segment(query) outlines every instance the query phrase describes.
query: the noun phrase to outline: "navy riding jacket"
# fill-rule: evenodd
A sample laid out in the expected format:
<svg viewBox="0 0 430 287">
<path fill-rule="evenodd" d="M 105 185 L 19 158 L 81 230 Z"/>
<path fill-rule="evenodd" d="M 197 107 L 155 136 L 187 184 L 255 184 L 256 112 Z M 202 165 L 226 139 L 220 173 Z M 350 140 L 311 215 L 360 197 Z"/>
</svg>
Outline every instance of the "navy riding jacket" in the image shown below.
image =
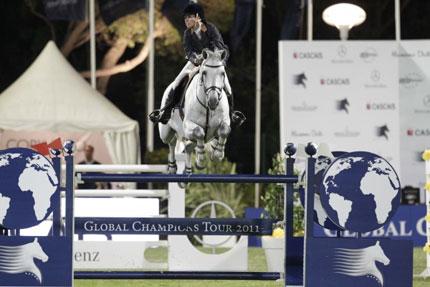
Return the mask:
<svg viewBox="0 0 430 287">
<path fill-rule="evenodd" d="M 185 54 L 187 59 L 195 64 L 199 65 L 198 61 L 196 57 L 197 55 L 201 54 L 203 49 L 207 48 L 211 50 L 222 49 L 226 51 L 226 55 L 224 60 L 224 64 L 226 62 L 229 56 L 229 50 L 227 45 L 225 44 L 219 31 L 214 24 L 206 21 L 205 25 L 207 29 L 206 32 L 201 31 L 201 39 L 190 29 L 185 30 L 183 39 L 183 43 Z"/>
</svg>

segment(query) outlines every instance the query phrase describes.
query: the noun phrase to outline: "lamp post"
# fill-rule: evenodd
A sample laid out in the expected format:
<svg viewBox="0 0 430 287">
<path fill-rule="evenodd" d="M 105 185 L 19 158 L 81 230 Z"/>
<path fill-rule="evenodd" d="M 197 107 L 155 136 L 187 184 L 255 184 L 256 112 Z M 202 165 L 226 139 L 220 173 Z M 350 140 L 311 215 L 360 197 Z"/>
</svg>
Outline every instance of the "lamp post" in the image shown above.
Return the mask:
<svg viewBox="0 0 430 287">
<path fill-rule="evenodd" d="M 347 3 L 339 3 L 328 7 L 323 11 L 322 16 L 323 20 L 329 25 L 334 26 L 338 28 L 340 33 L 340 40 L 347 40 L 349 31 L 353 27 L 359 25 L 365 21 L 366 17 L 366 12 L 360 7 L 356 5 Z"/>
</svg>

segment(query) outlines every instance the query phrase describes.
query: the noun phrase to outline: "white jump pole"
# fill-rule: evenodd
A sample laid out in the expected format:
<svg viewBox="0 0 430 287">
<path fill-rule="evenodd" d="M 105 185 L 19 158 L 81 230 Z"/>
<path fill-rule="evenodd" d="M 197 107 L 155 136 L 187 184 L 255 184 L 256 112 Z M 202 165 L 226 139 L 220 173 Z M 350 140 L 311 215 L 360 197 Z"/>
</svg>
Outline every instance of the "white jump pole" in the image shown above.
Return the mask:
<svg viewBox="0 0 430 287">
<path fill-rule="evenodd" d="M 255 174 L 260 174 L 261 148 L 261 72 L 262 62 L 261 58 L 262 50 L 262 14 L 263 0 L 257 0 L 256 3 L 256 61 L 256 88 L 255 127 Z M 254 199 L 255 207 L 259 207 L 260 188 L 259 184 L 255 184 L 255 197 Z"/>
<path fill-rule="evenodd" d="M 96 53 L 95 32 L 95 0 L 90 0 L 89 3 L 89 10 L 90 42 L 90 71 L 91 85 L 93 89 L 96 89 Z"/>
<path fill-rule="evenodd" d="M 307 39 L 308 41 L 312 41 L 313 39 L 313 0 L 308 0 L 307 11 Z"/>
</svg>

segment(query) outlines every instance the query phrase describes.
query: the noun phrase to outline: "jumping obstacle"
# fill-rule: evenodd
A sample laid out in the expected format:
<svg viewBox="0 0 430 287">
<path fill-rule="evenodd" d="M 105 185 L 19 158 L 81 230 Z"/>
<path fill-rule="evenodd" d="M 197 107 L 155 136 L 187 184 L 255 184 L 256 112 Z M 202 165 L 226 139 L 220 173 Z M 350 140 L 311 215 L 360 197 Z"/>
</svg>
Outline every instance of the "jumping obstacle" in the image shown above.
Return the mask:
<svg viewBox="0 0 430 287">
<path fill-rule="evenodd" d="M 146 174 L 84 174 L 78 175 L 78 180 L 94 182 L 139 182 L 143 183 L 156 182 L 160 182 L 174 184 L 181 182 L 185 183 L 192 182 L 231 182 L 254 183 L 288 183 L 290 189 L 298 180 L 291 169 L 289 174 L 277 176 L 273 175 L 202 175 L 198 174 L 188 175 Z M 275 272 L 249 272 L 235 271 L 230 272 L 216 271 L 218 272 L 196 270 L 198 271 L 159 271 L 129 272 L 105 272 L 75 271 L 75 278 L 84 279 L 173 279 L 193 279 L 244 280 L 277 280 L 283 278 L 283 274 Z M 212 223 L 233 226 L 263 227 L 259 232 L 254 231 L 240 232 L 237 230 L 225 232 L 221 231 L 215 232 L 203 232 L 204 226 L 197 232 L 180 233 L 171 231 L 159 232 L 159 233 L 172 235 L 183 234 L 200 234 L 250 235 L 252 234 L 267 235 L 272 233 L 272 221 L 258 220 L 232 219 L 210 219 Z M 157 224 L 166 224 L 176 222 L 182 223 L 187 226 L 193 225 L 197 222 L 208 221 L 208 219 L 193 219 L 175 218 L 157 219 L 148 218 L 144 219 L 139 219 L 143 222 L 157 222 Z M 114 219 L 110 218 L 96 219 L 90 219 L 112 224 L 125 223 L 129 226 L 136 219 L 128 218 Z M 83 218 L 75 218 L 77 232 L 82 229 L 87 219 Z M 154 234 L 153 232 L 146 230 L 139 230 L 139 234 Z M 294 280 L 293 277 L 290 281 L 297 285 L 301 285 L 301 280 Z M 236 245 L 240 244 L 241 239 L 247 236 L 242 236 Z M 132 234 L 129 229 L 125 234 Z M 190 244 L 187 238 L 182 236 L 186 241 Z M 118 231 L 118 235 L 124 231 Z M 186 261 L 187 257 L 182 259 Z M 191 246 L 194 251 L 195 247 Z M 290 161 L 294 160 L 290 157 Z"/>
<path fill-rule="evenodd" d="M 124 174 L 119 175 L 109 174 L 81 174 L 80 180 L 91 182 L 137 182 L 141 183 L 156 182 L 176 183 L 199 182 L 221 182 L 280 183 L 284 184 L 284 216 L 286 232 L 283 273 L 261 272 L 158 271 L 130 272 L 105 272 L 73 271 L 71 254 L 73 246 L 71 238 L 75 231 L 96 234 L 110 233 L 117 234 L 139 234 L 196 235 L 208 234 L 213 235 L 263 235 L 272 233 L 272 221 L 260 219 L 248 220 L 241 219 L 185 218 L 88 218 L 76 217 L 73 223 L 73 182 L 74 178 L 72 148 L 69 142 L 65 154 L 67 170 L 66 175 L 66 184 L 65 188 L 58 186 L 58 190 L 64 190 L 67 198 L 66 205 L 66 230 L 61 229 L 60 192 L 56 193 L 55 197 L 52 201 L 54 205 L 52 234 L 60 236 L 68 235 L 68 245 L 54 243 L 50 246 L 44 245 L 45 249 L 54 248 L 57 252 L 49 251 L 53 263 L 60 261 L 69 269 L 57 274 L 68 282 L 64 284 L 57 283 L 53 285 L 69 286 L 72 277 L 83 279 L 186 279 L 275 280 L 284 278 L 285 286 L 298 285 L 309 287 L 323 286 L 328 287 L 348 286 L 352 287 L 365 286 L 376 283 L 384 287 L 384 277 L 388 287 L 412 287 L 412 242 L 398 240 L 361 238 L 360 233 L 357 238 L 317 238 L 313 236 L 314 213 L 314 196 L 319 185 L 315 176 L 316 146 L 310 143 L 305 150 L 308 156 L 306 167 L 305 208 L 305 238 L 293 237 L 293 184 L 298 183 L 298 177 L 293 175 L 295 147 L 290 143 L 286 148 L 286 174 L 281 176 L 229 175 L 204 175 Z M 341 177 L 342 183 L 361 182 L 363 174 L 358 175 L 354 173 L 364 168 L 352 168 L 352 164 L 363 152 L 341 155 L 343 161 L 337 161 L 347 169 L 351 168 L 354 172 L 347 178 Z M 371 168 L 372 173 L 377 173 L 376 178 L 385 180 L 393 184 L 392 177 L 383 176 L 387 170 L 381 164 L 382 160 L 378 156 L 378 160 L 362 167 Z M 0 237 L 3 242 L 21 240 L 19 236 L 11 236 L 7 238 Z M 55 172 L 59 175 L 59 158 L 54 158 Z M 340 170 L 334 161 L 327 170 L 326 175 L 333 166 L 336 172 Z M 330 179 L 336 187 L 336 176 L 330 173 Z M 28 286 L 28 283 L 12 282 L 17 286 Z M 353 203 L 354 198 L 350 200 L 341 196 L 344 202 Z M 366 165 L 370 163 L 364 154 L 363 161 Z M 44 269 L 43 274 L 49 274 L 52 270 Z M 379 190 L 379 186 L 371 187 L 371 191 Z M 336 212 L 344 212 L 346 209 L 336 208 Z M 333 197 L 339 202 L 339 194 Z M 394 211 L 398 203 L 391 207 Z M 54 151 L 56 157 L 61 153 Z M 332 206 L 323 206 L 326 210 Z M 321 195 L 326 190 L 319 190 Z M 363 217 L 358 217 L 360 223 Z M 334 217 L 329 219 L 336 222 Z M 46 262 L 47 258 L 40 257 Z"/>
<path fill-rule="evenodd" d="M 423 249 L 426 254 L 426 267 L 424 271 L 421 272 L 419 276 L 425 278 L 430 277 L 430 150 L 426 150 L 423 154 L 422 156 L 425 161 L 425 174 L 426 178 L 425 191 L 426 191 L 425 200 L 427 208 L 426 221 L 426 231 L 427 237 L 426 244 Z"/>
</svg>

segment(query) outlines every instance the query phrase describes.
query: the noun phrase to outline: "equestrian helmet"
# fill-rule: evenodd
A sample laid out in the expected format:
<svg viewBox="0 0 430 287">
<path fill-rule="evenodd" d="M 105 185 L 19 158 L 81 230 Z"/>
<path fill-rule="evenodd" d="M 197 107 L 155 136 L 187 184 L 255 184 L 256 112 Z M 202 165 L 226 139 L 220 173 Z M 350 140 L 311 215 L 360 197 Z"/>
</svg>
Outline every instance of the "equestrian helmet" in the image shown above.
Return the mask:
<svg viewBox="0 0 430 287">
<path fill-rule="evenodd" d="M 190 2 L 184 9 L 183 11 L 183 15 L 184 17 L 188 15 L 198 15 L 203 22 L 205 21 L 205 17 L 204 10 L 202 6 L 196 3 L 192 2 Z"/>
</svg>

